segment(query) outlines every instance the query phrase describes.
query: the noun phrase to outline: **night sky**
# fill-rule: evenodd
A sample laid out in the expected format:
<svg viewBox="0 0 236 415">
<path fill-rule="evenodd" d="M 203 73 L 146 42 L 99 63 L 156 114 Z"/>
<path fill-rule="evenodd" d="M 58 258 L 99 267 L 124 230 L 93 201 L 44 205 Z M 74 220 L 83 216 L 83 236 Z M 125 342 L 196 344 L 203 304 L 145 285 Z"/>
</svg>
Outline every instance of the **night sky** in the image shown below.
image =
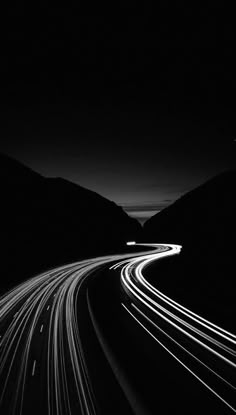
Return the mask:
<svg viewBox="0 0 236 415">
<path fill-rule="evenodd" d="M 90 10 L 72 6 L 54 7 L 41 3 L 38 9 L 34 3 L 29 9 L 20 5 L 9 9 L 5 24 L 5 41 L 2 49 L 1 104 L 2 122 L 0 151 L 13 156 L 46 176 L 61 176 L 97 192 L 123 206 L 130 213 L 139 218 L 145 218 L 168 205 L 181 195 L 219 172 L 235 167 L 235 76 L 234 57 L 235 51 L 233 18 L 225 7 L 206 3 L 204 8 L 193 8 L 178 1 L 178 7 L 164 6 L 155 11 L 151 2 L 124 1 L 108 6 L 90 4 Z"/>
</svg>

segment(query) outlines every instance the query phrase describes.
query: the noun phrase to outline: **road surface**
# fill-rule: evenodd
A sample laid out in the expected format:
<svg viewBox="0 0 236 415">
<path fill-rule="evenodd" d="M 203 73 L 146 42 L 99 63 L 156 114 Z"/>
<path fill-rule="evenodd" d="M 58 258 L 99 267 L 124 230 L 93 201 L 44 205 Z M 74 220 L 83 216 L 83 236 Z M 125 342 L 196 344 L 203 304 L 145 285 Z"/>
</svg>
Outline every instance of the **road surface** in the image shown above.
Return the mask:
<svg viewBox="0 0 236 415">
<path fill-rule="evenodd" d="M 83 327 L 83 315 L 78 313 L 78 305 L 84 301 L 86 282 L 105 270 L 120 276 L 121 297 L 121 312 L 127 321 L 132 320 L 152 342 L 158 344 L 169 357 L 170 365 L 173 359 L 197 380 L 200 385 L 204 388 L 230 412 L 236 412 L 234 404 L 235 396 L 236 336 L 179 304 L 151 285 L 145 278 L 145 268 L 153 261 L 180 253 L 182 246 L 167 244 L 144 244 L 146 251 L 132 254 L 113 255 L 85 260 L 51 270 L 24 282 L 7 293 L 0 298 L 0 405 L 1 413 L 18 415 L 32 413 L 32 408 L 38 409 L 41 413 L 64 415 L 78 413 L 89 415 L 101 413 L 97 402 L 96 391 L 90 372 L 91 362 L 87 362 L 86 344 L 92 341 L 84 338 L 86 331 Z M 131 395 L 126 389 L 126 384 L 115 367 L 115 363 L 105 346 L 98 325 L 93 321 L 93 326 L 106 358 L 133 411 L 142 413 L 141 409 L 136 411 Z M 87 315 L 93 320 L 93 314 L 90 308 Z M 96 366 L 96 361 L 91 364 Z"/>
</svg>

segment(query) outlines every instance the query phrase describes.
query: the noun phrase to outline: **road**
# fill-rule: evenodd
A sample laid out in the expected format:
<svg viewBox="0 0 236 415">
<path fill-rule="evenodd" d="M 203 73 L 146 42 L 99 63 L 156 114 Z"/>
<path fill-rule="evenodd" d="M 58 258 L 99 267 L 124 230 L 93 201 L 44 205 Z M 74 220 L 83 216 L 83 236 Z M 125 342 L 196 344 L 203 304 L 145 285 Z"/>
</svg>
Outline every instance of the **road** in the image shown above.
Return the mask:
<svg viewBox="0 0 236 415">
<path fill-rule="evenodd" d="M 145 244 L 145 251 L 125 254 L 93 258 L 56 268 L 24 282 L 4 295 L 0 299 L 0 408 L 4 414 L 23 414 L 32 413 L 32 408 L 41 413 L 64 415 L 78 413 L 89 415 L 101 413 L 98 407 L 94 383 L 90 374 L 91 362 L 87 362 L 86 344 L 92 341 L 84 338 L 86 331 L 83 327 L 83 315 L 78 313 L 78 305 L 83 302 L 86 295 L 86 283 L 105 270 L 120 276 L 120 287 L 124 294 L 121 298 L 121 309 L 127 321 L 132 320 L 153 343 L 157 343 L 169 355 L 170 365 L 173 359 L 197 380 L 199 384 L 217 399 L 231 412 L 236 412 L 234 405 L 235 389 L 235 352 L 236 336 L 179 304 L 151 285 L 145 278 L 145 268 L 152 262 L 181 252 L 181 246 L 169 244 Z M 95 334 L 102 345 L 104 354 L 115 373 L 114 364 L 101 339 L 98 326 Z M 120 376 L 116 373 L 117 382 L 125 389 Z M 91 310 L 86 310 L 89 317 L 93 319 Z"/>
</svg>

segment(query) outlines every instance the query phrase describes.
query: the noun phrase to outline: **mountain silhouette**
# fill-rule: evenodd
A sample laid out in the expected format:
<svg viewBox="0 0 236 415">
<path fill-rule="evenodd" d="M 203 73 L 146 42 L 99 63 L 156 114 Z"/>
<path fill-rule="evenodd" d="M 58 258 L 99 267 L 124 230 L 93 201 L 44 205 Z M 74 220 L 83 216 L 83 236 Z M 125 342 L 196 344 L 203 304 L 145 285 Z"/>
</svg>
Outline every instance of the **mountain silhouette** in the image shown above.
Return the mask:
<svg viewBox="0 0 236 415">
<path fill-rule="evenodd" d="M 223 240 L 226 242 L 235 240 L 235 222 L 236 200 L 236 171 L 227 171 L 217 176 L 200 186 L 184 195 L 174 203 L 149 219 L 144 225 L 144 230 L 149 239 L 164 238 L 180 244 L 197 241 L 197 245 L 201 239 L 201 244 L 220 244 Z"/>
<path fill-rule="evenodd" d="M 224 326 L 231 328 L 234 332 L 235 306 L 234 290 L 235 280 L 235 260 L 236 226 L 235 216 L 236 208 L 236 170 L 224 172 L 184 195 L 174 203 L 159 213 L 150 218 L 144 225 L 144 234 L 147 241 L 163 242 L 180 244 L 184 247 L 180 255 L 154 265 L 147 272 L 153 283 L 176 299 Z"/>
<path fill-rule="evenodd" d="M 1 291 L 15 283 L 33 274 L 51 267 L 86 257 L 120 251 L 125 248 L 125 242 L 132 239 L 136 239 L 142 230 L 141 225 L 134 219 L 129 217 L 122 209 L 114 203 L 94 192 L 61 178 L 46 178 L 20 163 L 5 155 L 0 155 L 0 179 L 1 199 L 0 216 L 1 238 L 1 276 L 0 285 Z"/>
</svg>

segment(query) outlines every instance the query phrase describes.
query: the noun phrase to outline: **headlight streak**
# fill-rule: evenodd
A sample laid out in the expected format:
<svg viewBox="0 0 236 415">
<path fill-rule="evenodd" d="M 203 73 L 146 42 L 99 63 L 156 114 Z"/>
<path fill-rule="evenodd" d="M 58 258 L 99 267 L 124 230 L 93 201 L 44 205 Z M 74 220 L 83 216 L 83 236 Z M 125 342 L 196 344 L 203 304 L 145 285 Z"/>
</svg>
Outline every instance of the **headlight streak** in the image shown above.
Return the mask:
<svg viewBox="0 0 236 415">
<path fill-rule="evenodd" d="M 162 347 L 176 360 L 189 372 L 198 380 L 209 390 L 218 398 L 225 404 L 234 412 L 236 412 L 235 408 L 232 406 L 225 400 L 213 389 L 198 376 L 173 353 L 148 330 L 123 303 L 122 305 L 125 309 L 132 317 L 148 334 Z"/>
<path fill-rule="evenodd" d="M 222 328 L 198 315 L 187 308 L 179 304 L 175 301 L 165 295 L 158 290 L 149 283 L 144 277 L 142 272 L 145 266 L 149 265 L 151 261 L 156 260 L 156 258 L 150 258 L 139 264 L 136 270 L 136 275 L 138 280 L 152 293 L 170 305 L 177 310 L 181 311 L 185 316 L 187 316 L 196 322 L 222 337 L 223 337 L 235 345 L 236 336 Z M 181 251 L 177 250 L 177 254 Z"/>
<path fill-rule="evenodd" d="M 231 380 L 231 376 L 235 381 L 235 358 L 236 354 L 233 348 L 236 344 L 236 336 L 228 331 L 207 320 L 181 305 L 164 294 L 151 285 L 145 278 L 143 274 L 143 269 L 155 260 L 172 255 L 180 252 L 182 246 L 161 244 L 170 248 L 164 252 L 156 252 L 140 258 L 136 258 L 121 262 L 118 266 L 122 266 L 120 273 L 121 275 L 121 283 L 125 292 L 131 300 L 131 307 L 137 311 L 141 315 L 160 332 L 177 344 L 177 345 L 197 362 L 209 370 L 216 378 L 224 382 L 228 389 L 225 393 L 226 397 L 221 395 L 221 391 L 214 390 L 221 387 L 213 379 L 214 387 L 209 384 L 209 379 L 203 379 L 179 359 L 174 352 L 172 352 L 158 340 L 138 318 L 131 312 L 129 304 L 123 306 L 136 321 L 189 371 L 199 380 L 235 413 L 236 409 L 230 404 L 234 401 L 231 395 L 235 392 L 235 386 Z M 211 367 L 212 363 L 210 355 L 214 356 L 213 363 L 213 367 Z M 163 330 L 163 324 L 167 329 Z M 201 351 L 205 349 L 205 354 Z M 169 329 L 170 334 L 166 333 Z M 187 343 L 185 339 L 189 339 Z"/>
<path fill-rule="evenodd" d="M 192 353 L 184 347 L 172 337 L 162 329 L 156 324 L 144 313 L 136 306 L 134 305 L 136 304 L 131 303 L 131 306 L 142 316 L 153 326 L 159 331 L 163 333 L 166 336 L 180 348 L 183 350 L 195 360 L 210 371 L 211 372 L 225 383 L 231 387 L 231 388 L 235 389 L 235 388 L 232 384 L 228 382 L 216 372 L 199 359 Z M 123 304 L 121 305 L 128 311 L 127 307 Z"/>
<path fill-rule="evenodd" d="M 191 330 L 195 332 L 195 334 L 199 334 L 207 340 L 211 339 L 211 342 L 232 354 L 235 355 L 234 351 L 230 349 L 230 350 L 222 344 L 218 342 L 196 329 L 192 326 L 182 320 L 166 309 L 155 302 L 139 289 L 135 285 L 131 280 L 129 276 L 127 276 L 128 285 L 125 281 L 126 288 L 129 286 L 128 290 L 135 296 L 139 298 L 139 293 L 147 300 L 141 299 L 142 303 L 146 306 L 157 315 L 190 338 L 213 353 L 218 357 L 222 358 L 226 362 L 231 365 L 235 367 L 235 364 L 215 350 L 211 348 L 205 343 L 199 340 L 175 323 L 158 311 L 147 302 L 148 301 L 152 303 L 152 304 L 179 323 L 180 323 Z"/>
<path fill-rule="evenodd" d="M 8 391 L 9 380 L 15 384 L 14 394 L 9 407 L 9 413 L 21 415 L 24 409 L 24 400 L 27 395 L 26 381 L 28 377 L 35 379 L 40 371 L 41 362 L 36 360 L 35 353 L 38 338 L 45 343 L 46 335 L 46 366 L 48 415 L 71 415 L 74 407 L 84 415 L 96 415 L 96 406 L 85 360 L 80 334 L 80 326 L 77 316 L 77 304 L 79 300 L 82 285 L 87 278 L 100 267 L 125 258 L 140 256 L 140 252 L 134 254 L 114 255 L 93 258 L 56 268 L 28 280 L 17 286 L 4 295 L 0 297 L 0 327 L 1 331 L 0 346 L 0 407 L 4 402 L 6 393 L 12 393 Z"/>
<path fill-rule="evenodd" d="M 22 415 L 27 394 L 27 379 L 31 376 L 31 382 L 36 382 L 44 359 L 46 363 L 47 401 L 49 415 L 72 415 L 75 409 L 83 415 L 95 415 L 97 411 L 96 402 L 93 392 L 84 353 L 80 327 L 80 317 L 77 310 L 77 305 L 83 292 L 82 288 L 85 282 L 96 270 L 105 265 L 109 265 L 111 269 L 120 269 L 122 286 L 135 304 L 130 306 L 157 327 L 155 314 L 170 327 L 174 327 L 184 338 L 188 338 L 202 348 L 213 354 L 218 359 L 235 368 L 230 356 L 235 356 L 235 352 L 232 347 L 235 343 L 236 336 L 220 327 L 199 316 L 159 291 L 146 281 L 142 273 L 143 269 L 151 262 L 163 257 L 179 253 L 181 249 L 179 245 L 161 244 L 135 244 L 146 246 L 150 251 L 131 254 L 113 255 L 88 259 L 51 270 L 28 280 L 14 288 L 0 298 L 0 386 L 1 403 L 3 401 L 8 390 L 9 380 L 15 379 L 15 396 L 12 408 L 11 414 Z M 184 348 L 179 338 L 172 341 L 177 343 L 210 371 L 230 386 L 230 382 L 203 362 L 195 354 Z M 46 357 L 35 353 L 37 340 L 44 343 L 46 349 Z M 124 306 L 127 310 L 147 332 L 148 330 L 133 314 L 128 308 Z M 195 377 L 199 378 L 197 374 L 192 373 Z M 211 386 L 206 385 L 210 391 Z M 38 349 L 43 346 L 39 344 Z M 186 367 L 191 373 L 191 369 Z M 199 379 L 204 385 L 204 381 Z"/>
</svg>

